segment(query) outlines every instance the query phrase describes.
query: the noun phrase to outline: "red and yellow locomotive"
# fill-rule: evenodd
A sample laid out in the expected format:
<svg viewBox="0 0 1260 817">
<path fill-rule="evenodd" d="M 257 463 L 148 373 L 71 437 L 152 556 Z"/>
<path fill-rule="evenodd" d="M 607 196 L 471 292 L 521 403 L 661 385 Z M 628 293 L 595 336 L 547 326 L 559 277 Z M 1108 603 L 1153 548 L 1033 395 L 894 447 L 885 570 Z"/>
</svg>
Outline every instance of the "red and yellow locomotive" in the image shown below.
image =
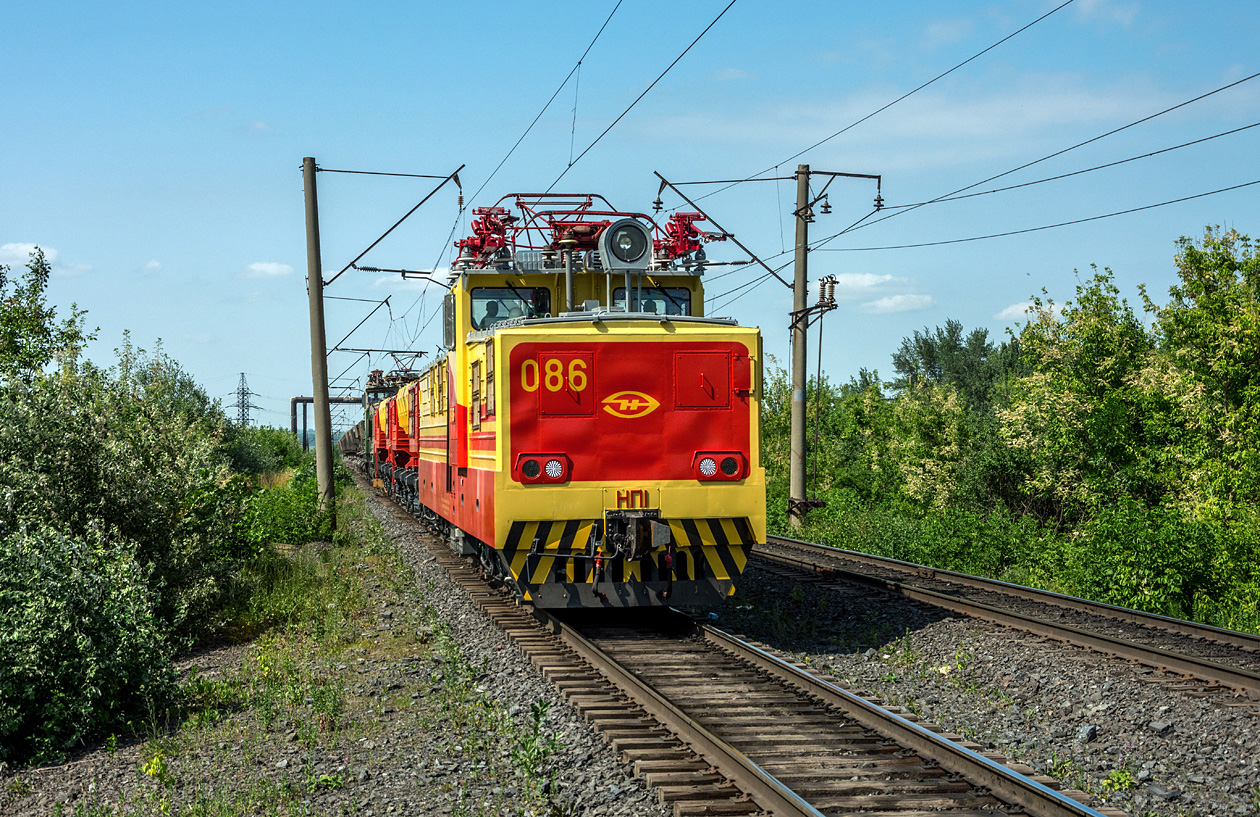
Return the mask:
<svg viewBox="0 0 1260 817">
<path fill-rule="evenodd" d="M 474 210 L 473 235 L 461 241 L 444 307 L 444 356 L 376 404 L 369 389 L 363 431 L 348 436 L 342 452 L 363 454 L 366 469 L 403 505 L 445 531 L 457 553 L 478 556 L 484 568 L 539 608 L 715 604 L 731 593 L 752 548 L 765 537 L 765 480 L 760 458 L 759 398 L 761 359 L 759 331 L 703 314 L 704 242 L 726 237 L 698 231 L 699 213 L 676 213 L 661 231 L 647 215 L 618 212 L 597 196 L 518 196 Z M 502 205 L 512 198 L 519 216 Z"/>
</svg>

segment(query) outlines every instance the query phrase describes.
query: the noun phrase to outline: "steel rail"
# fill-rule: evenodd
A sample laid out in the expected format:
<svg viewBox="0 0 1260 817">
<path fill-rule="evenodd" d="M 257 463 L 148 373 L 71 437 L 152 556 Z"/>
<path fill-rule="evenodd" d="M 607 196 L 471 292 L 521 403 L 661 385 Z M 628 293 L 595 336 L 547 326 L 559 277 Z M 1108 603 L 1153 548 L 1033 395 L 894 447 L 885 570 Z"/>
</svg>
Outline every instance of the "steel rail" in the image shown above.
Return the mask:
<svg viewBox="0 0 1260 817">
<path fill-rule="evenodd" d="M 1210 684 L 1220 684 L 1260 697 L 1260 674 L 1243 669 L 1061 624 L 1051 622 L 1032 616 L 896 581 L 831 566 L 810 565 L 763 552 L 764 557 L 826 570 L 840 577 L 878 587 L 930 605 L 1085 647 L 1167 671 L 1180 673 Z"/>
<path fill-rule="evenodd" d="M 737 749 L 711 732 L 571 627 L 542 610 L 535 610 L 534 615 L 539 618 L 568 646 L 626 693 L 650 715 L 673 732 L 701 757 L 731 779 L 737 787 L 751 796 L 758 806 L 782 817 L 797 815 L 804 817 L 824 817 L 823 814 Z"/>
<path fill-rule="evenodd" d="M 806 690 L 810 694 L 842 709 L 859 724 L 881 735 L 977 785 L 987 787 L 997 798 L 1039 817 L 1102 817 L 1100 812 L 1036 781 L 1026 777 L 979 753 L 960 745 L 830 682 L 809 673 L 776 656 L 709 625 L 699 624 L 699 628 L 707 640 L 764 670 Z"/>
<path fill-rule="evenodd" d="M 771 653 L 741 641 L 713 627 L 691 622 L 690 626 L 715 648 L 735 656 L 825 703 L 841 708 L 853 722 L 966 779 L 970 784 L 1037 817 L 1107 817 L 1113 810 L 1098 811 L 963 746 L 823 679 L 810 675 Z M 774 815 L 823 817 L 823 813 L 734 746 L 713 733 L 576 630 L 545 611 L 526 605 L 514 609 L 528 611 L 524 619 L 532 618 L 557 637 L 574 654 L 628 696 L 636 706 L 675 734 L 688 748 L 752 800 L 752 805 Z M 510 627 L 504 627 L 504 619 L 512 619 L 485 602 L 498 595 L 485 590 L 477 592 L 467 562 L 446 549 L 443 542 L 431 543 L 430 549 L 451 576 L 473 596 L 475 603 L 515 640 Z M 411 516 L 396 507 L 397 514 Z"/>
<path fill-rule="evenodd" d="M 772 535 L 767 537 L 769 544 L 779 543 L 792 547 L 840 557 L 851 561 L 913 573 L 924 578 L 939 579 L 982 590 L 1011 595 L 1025 600 L 1038 602 L 1124 621 L 1135 624 L 1172 631 L 1192 637 L 1214 640 L 1244 649 L 1260 651 L 1260 635 L 1252 634 L 1179 619 L 1143 611 L 991 579 L 826 545 Z"/>
</svg>

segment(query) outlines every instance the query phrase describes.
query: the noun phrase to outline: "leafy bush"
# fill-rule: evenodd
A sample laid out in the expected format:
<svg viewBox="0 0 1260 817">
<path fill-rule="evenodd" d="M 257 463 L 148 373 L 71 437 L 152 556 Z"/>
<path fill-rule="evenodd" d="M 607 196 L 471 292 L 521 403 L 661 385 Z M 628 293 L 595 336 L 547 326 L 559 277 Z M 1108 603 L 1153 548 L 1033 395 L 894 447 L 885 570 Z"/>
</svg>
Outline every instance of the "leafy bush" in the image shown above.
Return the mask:
<svg viewBox="0 0 1260 817">
<path fill-rule="evenodd" d="M 231 424 L 225 431 L 223 449 L 236 473 L 259 475 L 301 466 L 310 456 L 302 450 L 300 440 L 288 431 L 267 427 L 241 427 Z"/>
<path fill-rule="evenodd" d="M 12 532 L 0 539 L 0 761 L 31 758 L 37 761 L 54 760 L 91 733 L 111 728 L 166 698 L 174 683 L 164 626 L 155 613 L 157 596 L 148 586 L 146 572 L 129 548 L 105 541 L 98 535 L 71 538 L 43 526 L 29 531 Z"/>
<path fill-rule="evenodd" d="M 213 611 L 230 578 L 232 565 L 253 552 L 240 531 L 248 485 L 229 471 L 218 450 L 216 417 L 186 415 L 160 400 L 147 400 L 147 393 L 182 374 L 174 364 L 162 357 L 143 361 L 150 387 L 140 391 L 132 368 L 105 372 L 89 364 L 26 384 L 13 384 L 0 395 L 0 483 L 7 486 L 0 522 L 11 529 L 39 523 L 70 536 L 88 536 L 94 531 L 106 532 L 109 540 L 134 549 L 136 559 L 148 572 L 150 586 L 158 595 L 157 612 L 174 636 L 187 643 L 213 623 Z"/>
<path fill-rule="evenodd" d="M 332 539 L 331 516 L 319 508 L 319 495 L 313 459 L 293 473 L 287 485 L 262 488 L 251 498 L 247 514 L 248 536 L 256 544 L 278 543 L 298 546 L 317 541 L 326 541 Z"/>
<path fill-rule="evenodd" d="M 827 507 L 811 512 L 801 537 L 840 547 L 972 574 L 1002 576 L 1026 562 L 1039 548 L 1046 534 L 1032 519 L 1013 515 L 1002 509 L 988 514 L 957 508 L 924 512 L 912 506 L 890 507 L 861 501 L 852 495 L 832 493 Z"/>
<path fill-rule="evenodd" d="M 1163 508 L 1143 508 L 1130 500 L 1100 511 L 1093 519 L 1079 528 L 1061 560 L 1065 580 L 1081 594 L 1107 602 L 1182 617 L 1192 613 L 1195 591 L 1211 592 L 1215 583 L 1211 563 L 1213 526 L 1184 518 L 1174 510 Z"/>
<path fill-rule="evenodd" d="M 276 433 L 234 434 L 219 405 L 176 363 L 159 350 L 150 356 L 124 339 L 115 368 L 104 370 L 76 358 L 88 336 L 78 310 L 61 323 L 43 298 L 49 272 L 44 256 L 35 252 L 25 279 L 9 293 L 8 267 L 0 267 L 0 758 L 6 762 L 55 757 L 99 730 L 140 716 L 168 692 L 171 676 L 169 656 L 225 622 L 224 603 L 233 597 L 238 568 L 259 554 L 257 542 L 249 537 L 245 512 L 252 482 L 232 471 L 230 455 L 246 439 L 266 462 L 283 463 L 293 451 Z"/>
</svg>

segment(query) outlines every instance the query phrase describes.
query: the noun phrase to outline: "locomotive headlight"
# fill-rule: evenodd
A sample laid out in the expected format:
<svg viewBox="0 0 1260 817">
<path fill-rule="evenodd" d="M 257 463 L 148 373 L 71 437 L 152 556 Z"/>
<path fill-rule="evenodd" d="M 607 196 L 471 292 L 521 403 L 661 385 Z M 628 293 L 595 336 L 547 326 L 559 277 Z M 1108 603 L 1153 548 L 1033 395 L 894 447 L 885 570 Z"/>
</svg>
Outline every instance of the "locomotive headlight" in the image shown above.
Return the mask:
<svg viewBox="0 0 1260 817">
<path fill-rule="evenodd" d="M 605 260 L 607 267 L 614 270 L 646 270 L 650 257 L 651 236 L 647 227 L 633 218 L 624 218 L 610 225 L 604 230 L 600 237 L 601 258 Z"/>
<path fill-rule="evenodd" d="M 716 474 L 717 470 L 717 465 L 714 459 L 710 457 L 705 457 L 700 460 L 698 468 L 703 476 L 710 477 Z"/>
<path fill-rule="evenodd" d="M 521 468 L 522 473 L 526 478 L 533 479 L 537 478 L 541 472 L 540 466 L 537 460 L 533 459 L 529 459 L 524 462 Z"/>
<path fill-rule="evenodd" d="M 617 257 L 621 260 L 627 262 L 632 262 L 640 258 L 646 250 L 646 241 L 642 232 L 627 226 L 618 230 L 613 237 L 614 250 Z"/>
<path fill-rule="evenodd" d="M 557 479 L 561 477 L 564 471 L 563 464 L 557 459 L 549 459 L 545 466 L 545 474 L 551 479 Z"/>
<path fill-rule="evenodd" d="M 733 457 L 723 457 L 721 464 L 721 469 L 724 475 L 729 477 L 737 474 L 740 468 L 739 462 Z"/>
</svg>

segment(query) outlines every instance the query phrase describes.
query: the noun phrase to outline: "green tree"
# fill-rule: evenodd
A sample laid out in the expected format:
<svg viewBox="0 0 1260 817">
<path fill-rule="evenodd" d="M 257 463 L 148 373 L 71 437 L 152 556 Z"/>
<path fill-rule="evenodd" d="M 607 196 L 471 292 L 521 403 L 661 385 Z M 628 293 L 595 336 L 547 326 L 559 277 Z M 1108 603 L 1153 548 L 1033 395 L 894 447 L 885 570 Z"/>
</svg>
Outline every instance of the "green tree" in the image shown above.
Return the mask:
<svg viewBox="0 0 1260 817">
<path fill-rule="evenodd" d="M 94 335 L 84 332 L 83 312 L 72 304 L 70 317 L 57 323 L 55 309 L 46 303 L 45 293 L 51 273 L 51 268 L 42 250 L 37 248 L 31 252 L 25 276 L 10 287 L 10 267 L 0 264 L 0 376 L 5 380 L 20 380 L 28 382 L 54 359 L 71 360 L 76 358 L 87 341 L 94 339 Z"/>
<path fill-rule="evenodd" d="M 1171 424 L 1191 431 L 1180 440 L 1187 448 L 1182 455 L 1193 460 L 1196 482 L 1203 490 L 1201 499 L 1260 500 L 1260 348 L 1260 258 L 1248 237 L 1234 231 L 1208 228 L 1201 243 L 1182 237 L 1176 259 L 1180 283 L 1170 289 L 1171 301 L 1163 307 L 1156 304 L 1143 292 L 1147 310 L 1155 315 L 1159 343 L 1169 360 L 1162 373 L 1164 383 L 1178 385 L 1166 407 Z"/>
<path fill-rule="evenodd" d="M 987 329 L 977 328 L 966 334 L 960 321 L 947 319 L 945 326 L 915 331 L 911 337 L 904 338 L 899 349 L 892 356 L 893 367 L 899 376 L 891 385 L 895 390 L 902 391 L 922 385 L 951 386 L 959 390 L 969 407 L 985 411 L 989 410 L 993 389 L 1021 371 L 1018 341 L 1014 339 L 995 346 L 989 339 Z"/>
<path fill-rule="evenodd" d="M 1033 320 L 1023 327 L 1019 339 L 1025 363 L 1032 373 L 1011 383 L 1011 406 L 998 411 L 1004 439 L 1032 466 L 1023 486 L 1038 516 L 1057 525 L 1073 524 L 1124 492 L 1153 502 L 1151 476 L 1139 451 L 1143 443 L 1142 391 L 1134 382 L 1154 347 L 1154 340 L 1116 288 L 1110 269 L 1096 270 L 1092 279 L 1077 286 L 1076 300 L 1064 303 L 1061 314 L 1050 299 L 1033 298 Z"/>
</svg>

